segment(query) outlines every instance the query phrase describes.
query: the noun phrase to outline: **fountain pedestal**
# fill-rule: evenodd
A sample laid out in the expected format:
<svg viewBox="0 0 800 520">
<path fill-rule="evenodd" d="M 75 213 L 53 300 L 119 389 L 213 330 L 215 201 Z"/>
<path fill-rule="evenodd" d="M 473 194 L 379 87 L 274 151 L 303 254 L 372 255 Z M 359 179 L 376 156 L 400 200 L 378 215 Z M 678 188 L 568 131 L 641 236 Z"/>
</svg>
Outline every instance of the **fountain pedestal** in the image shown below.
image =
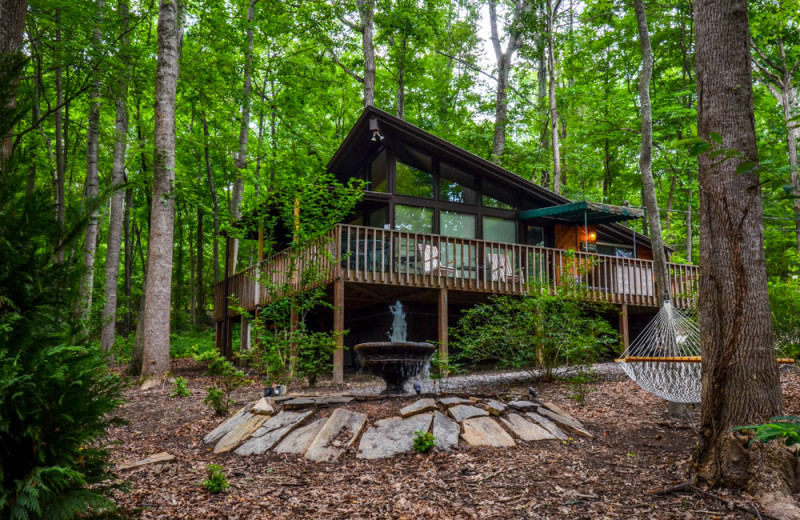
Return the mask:
<svg viewBox="0 0 800 520">
<path fill-rule="evenodd" d="M 386 388 L 381 394 L 405 394 L 404 384 L 407 380 L 416 376 L 421 372 L 437 348 L 429 343 L 399 342 L 372 342 L 356 345 L 355 350 L 361 358 L 363 364 L 372 374 L 382 378 L 386 383 Z"/>
</svg>

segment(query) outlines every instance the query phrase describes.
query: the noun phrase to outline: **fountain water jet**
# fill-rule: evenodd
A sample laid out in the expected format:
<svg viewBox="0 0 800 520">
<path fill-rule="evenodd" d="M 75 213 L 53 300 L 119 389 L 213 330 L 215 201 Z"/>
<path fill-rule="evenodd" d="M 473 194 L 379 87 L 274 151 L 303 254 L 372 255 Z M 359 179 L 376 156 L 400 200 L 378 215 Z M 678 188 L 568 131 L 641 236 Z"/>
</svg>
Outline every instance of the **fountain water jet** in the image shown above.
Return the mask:
<svg viewBox="0 0 800 520">
<path fill-rule="evenodd" d="M 381 393 L 386 394 L 405 394 L 404 384 L 407 380 L 417 375 L 426 366 L 436 347 L 430 343 L 420 342 L 408 342 L 405 317 L 401 303 L 397 301 L 390 309 L 394 317 L 389 342 L 373 342 L 356 345 L 355 350 L 361 358 L 363 364 L 371 374 L 381 377 L 386 383 L 386 389 Z"/>
</svg>

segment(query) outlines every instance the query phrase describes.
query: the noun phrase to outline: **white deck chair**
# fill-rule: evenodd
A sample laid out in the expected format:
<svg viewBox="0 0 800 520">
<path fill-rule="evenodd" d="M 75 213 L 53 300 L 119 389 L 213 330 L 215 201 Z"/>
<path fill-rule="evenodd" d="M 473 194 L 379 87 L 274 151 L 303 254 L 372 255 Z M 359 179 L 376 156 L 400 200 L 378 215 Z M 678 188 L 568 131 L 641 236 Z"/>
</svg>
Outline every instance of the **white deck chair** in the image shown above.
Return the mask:
<svg viewBox="0 0 800 520">
<path fill-rule="evenodd" d="M 514 280 L 513 265 L 508 253 L 490 253 L 487 253 L 490 266 L 491 279 L 492 283 L 498 281 L 502 282 Z"/>
<path fill-rule="evenodd" d="M 440 260 L 440 255 L 439 248 L 431 244 L 418 244 L 419 253 L 423 260 L 423 274 L 440 274 L 448 276 L 454 275 L 456 271 L 454 267 L 448 264 L 454 264 L 456 260 L 442 264 Z"/>
</svg>

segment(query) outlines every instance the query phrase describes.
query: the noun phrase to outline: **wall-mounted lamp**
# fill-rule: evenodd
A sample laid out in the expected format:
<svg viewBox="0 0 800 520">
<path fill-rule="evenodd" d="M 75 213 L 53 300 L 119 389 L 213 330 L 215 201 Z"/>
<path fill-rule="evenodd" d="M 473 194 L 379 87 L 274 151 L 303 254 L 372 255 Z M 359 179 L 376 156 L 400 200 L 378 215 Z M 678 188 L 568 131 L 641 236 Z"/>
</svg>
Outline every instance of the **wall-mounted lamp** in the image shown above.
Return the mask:
<svg viewBox="0 0 800 520">
<path fill-rule="evenodd" d="M 588 233 L 588 238 L 590 242 L 595 242 L 597 238 L 597 236 L 596 232 L 592 231 Z"/>
<path fill-rule="evenodd" d="M 377 119 L 371 118 L 369 121 L 369 131 L 371 132 L 372 136 L 370 140 L 373 142 L 378 142 L 383 141 L 384 137 L 382 133 L 379 128 Z"/>
</svg>

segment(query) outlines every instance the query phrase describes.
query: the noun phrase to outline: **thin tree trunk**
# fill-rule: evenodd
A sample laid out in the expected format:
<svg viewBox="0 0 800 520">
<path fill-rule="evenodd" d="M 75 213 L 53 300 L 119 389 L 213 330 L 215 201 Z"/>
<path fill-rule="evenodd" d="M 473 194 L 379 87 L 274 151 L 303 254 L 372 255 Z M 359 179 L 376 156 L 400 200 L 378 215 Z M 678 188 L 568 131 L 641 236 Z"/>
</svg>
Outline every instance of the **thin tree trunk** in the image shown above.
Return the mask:
<svg viewBox="0 0 800 520">
<path fill-rule="evenodd" d="M 398 64 L 397 77 L 396 106 L 396 114 L 398 118 L 405 119 L 405 85 L 404 80 L 406 51 L 407 43 L 407 37 L 402 38 L 401 53 L 401 57 Z"/>
<path fill-rule="evenodd" d="M 660 217 L 652 171 L 652 115 L 649 89 L 653 66 L 653 59 L 645 8 L 643 0 L 634 0 L 634 4 L 642 53 L 642 70 L 639 87 L 639 93 L 641 108 L 641 128 L 642 140 L 640 158 L 640 164 L 643 186 L 643 194 L 646 210 L 649 215 L 648 223 L 655 274 L 657 299 L 660 304 L 670 298 L 669 281 L 662 235 Z"/>
<path fill-rule="evenodd" d="M 693 196 L 692 183 L 693 180 L 690 175 L 688 186 L 687 197 L 686 232 L 686 259 L 688 263 L 693 264 L 693 213 L 692 200 Z"/>
<path fill-rule="evenodd" d="M 374 22 L 374 0 L 358 0 L 357 3 L 360 11 L 361 19 L 362 43 L 365 64 L 364 83 L 364 107 L 375 106 L 375 77 L 376 71 L 374 46 L 373 42 Z"/>
<path fill-rule="evenodd" d="M 677 176 L 673 175 L 670 186 L 666 211 L 666 220 L 664 233 L 668 236 L 670 229 L 672 220 L 671 217 L 673 206 L 674 199 L 674 195 L 677 183 Z"/>
<path fill-rule="evenodd" d="M 57 181 L 55 197 L 55 201 L 57 209 L 57 224 L 61 230 L 65 224 L 65 155 L 62 128 L 63 83 L 63 73 L 61 63 L 62 56 L 61 47 L 61 22 L 60 9 L 55 9 L 56 29 L 56 85 L 57 107 L 54 113 L 56 152 L 56 167 Z M 59 262 L 63 262 L 63 252 L 59 252 L 58 257 Z"/>
<path fill-rule="evenodd" d="M 203 229 L 203 225 L 204 217 L 202 209 L 198 204 L 197 213 L 196 246 L 196 255 L 195 266 L 196 270 L 195 281 L 195 304 L 193 312 L 194 322 L 197 326 L 206 323 L 205 306 L 205 287 L 203 275 L 204 254 Z"/>
<path fill-rule="evenodd" d="M 158 27 L 158 50 L 155 92 L 155 102 L 153 192 L 149 242 L 148 247 L 148 272 L 145 292 L 147 296 L 144 313 L 142 376 L 164 377 L 169 370 L 171 280 L 175 207 L 174 203 L 175 157 L 175 100 L 179 66 L 180 39 L 178 4 L 173 0 L 160 0 Z"/>
<path fill-rule="evenodd" d="M 132 304 L 131 297 L 132 281 L 133 251 L 130 222 L 132 199 L 132 187 L 127 187 L 125 191 L 125 201 L 123 221 L 124 247 L 124 283 L 125 305 L 126 312 L 125 321 L 125 332 L 126 336 L 131 333 L 133 320 L 132 315 Z M 129 181 L 126 174 L 125 182 Z"/>
<path fill-rule="evenodd" d="M 219 200 L 215 186 L 210 162 L 209 145 L 209 133 L 206 116 L 203 114 L 202 118 L 204 137 L 204 154 L 207 178 L 208 185 L 211 193 L 213 205 L 213 219 L 214 227 L 212 256 L 213 260 L 214 282 L 215 286 L 219 283 L 220 279 L 219 264 L 219 247 L 218 243 L 219 227 Z"/>
<path fill-rule="evenodd" d="M 239 150 L 236 158 L 235 165 L 237 171 L 233 187 L 230 205 L 230 213 L 233 220 L 238 220 L 241 216 L 241 204 L 243 199 L 244 185 L 244 175 L 247 165 L 247 153 L 249 137 L 250 107 L 251 103 L 250 99 L 252 88 L 251 80 L 252 70 L 253 43 L 254 39 L 253 32 L 253 25 L 256 0 L 250 0 L 248 9 L 246 37 L 247 41 L 243 78 L 243 86 L 240 133 L 239 138 Z M 232 245 L 231 262 L 234 272 L 238 261 L 239 239 L 234 239 Z"/>
<path fill-rule="evenodd" d="M 549 82 L 549 99 L 551 126 L 551 133 L 553 156 L 553 191 L 557 194 L 561 194 L 561 169 L 559 125 L 559 114 L 557 108 L 555 87 L 554 28 L 554 23 L 561 0 L 556 0 L 555 5 L 552 0 L 546 0 L 547 12 L 548 58 Z"/>
<path fill-rule="evenodd" d="M 731 427 L 763 423 L 783 412 L 783 406 L 770 313 L 764 252 L 760 172 L 736 173 L 737 168 L 745 161 L 758 163 L 749 46 L 749 26 L 746 0 L 696 0 L 695 6 L 698 107 L 698 137 L 711 142 L 711 132 L 720 134 L 723 148 L 738 150 L 743 156 L 720 162 L 703 153 L 699 158 L 700 214 L 700 282 L 698 295 L 702 358 L 702 399 L 698 469 L 701 476 L 718 484 L 748 488 L 770 515 L 784 519 L 800 519 L 800 511 L 792 501 L 785 468 L 779 467 L 794 457 L 776 443 L 747 445 L 733 436 Z"/>
<path fill-rule="evenodd" d="M 84 193 L 86 199 L 90 205 L 95 205 L 99 192 L 98 160 L 101 106 L 101 96 L 102 82 L 99 69 L 94 71 L 92 81 L 93 85 L 89 95 L 89 110 L 87 130 L 87 166 Z M 88 224 L 85 231 L 83 248 L 84 276 L 81 288 L 81 297 L 78 303 L 79 307 L 78 316 L 85 321 L 90 317 L 92 305 L 96 243 L 99 230 L 97 222 L 98 215 L 96 210 L 93 210 Z M 94 51 L 98 53 L 102 43 L 101 26 L 105 0 L 96 0 L 97 23 L 93 30 L 93 36 L 95 47 Z M 95 61 L 100 58 L 95 56 Z"/>
<path fill-rule="evenodd" d="M 119 267 L 120 260 L 125 192 L 121 188 L 125 181 L 125 164 L 128 124 L 129 120 L 127 109 L 128 77 L 130 70 L 128 63 L 128 37 L 124 35 L 121 42 L 122 48 L 122 60 L 125 71 L 124 75 L 117 84 L 115 138 L 111 184 L 113 192 L 111 200 L 105 270 L 105 299 L 102 317 L 101 348 L 109 355 L 113 346 L 115 337 Z M 121 0 L 118 5 L 118 13 L 123 25 L 123 31 L 127 32 L 129 14 L 127 0 Z"/>
<path fill-rule="evenodd" d="M 793 79 L 788 71 L 784 77 L 784 84 L 786 87 L 781 91 L 782 99 L 781 103 L 784 110 L 784 115 L 787 133 L 787 148 L 789 159 L 789 163 L 791 170 L 791 183 L 793 187 L 793 209 L 795 220 L 796 243 L 799 255 L 800 253 L 800 180 L 798 173 L 797 138 L 798 132 L 797 122 L 793 118 L 797 117 L 793 110 L 797 102 L 797 93 L 792 84 Z"/>
</svg>

